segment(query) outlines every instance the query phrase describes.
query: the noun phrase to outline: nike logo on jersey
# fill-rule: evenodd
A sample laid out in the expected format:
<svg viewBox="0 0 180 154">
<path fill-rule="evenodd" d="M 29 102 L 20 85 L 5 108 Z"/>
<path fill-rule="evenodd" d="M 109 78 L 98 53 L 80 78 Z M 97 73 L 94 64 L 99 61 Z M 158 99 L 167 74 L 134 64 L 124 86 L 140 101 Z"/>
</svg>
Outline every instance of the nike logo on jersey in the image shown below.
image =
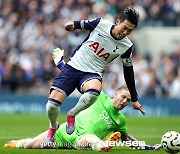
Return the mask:
<svg viewBox="0 0 180 154">
<path fill-rule="evenodd" d="M 99 49 L 101 50 L 97 49 L 99 48 L 99 43 L 97 42 L 95 42 L 89 45 L 93 50 L 95 54 L 101 58 L 102 58 L 106 61 L 110 55 L 110 53 L 106 52 L 108 53 L 102 53 L 104 50 L 104 48 Z"/>
<path fill-rule="evenodd" d="M 106 38 L 105 37 L 105 36 L 100 34 L 99 32 L 98 35 L 98 36 Z"/>
</svg>

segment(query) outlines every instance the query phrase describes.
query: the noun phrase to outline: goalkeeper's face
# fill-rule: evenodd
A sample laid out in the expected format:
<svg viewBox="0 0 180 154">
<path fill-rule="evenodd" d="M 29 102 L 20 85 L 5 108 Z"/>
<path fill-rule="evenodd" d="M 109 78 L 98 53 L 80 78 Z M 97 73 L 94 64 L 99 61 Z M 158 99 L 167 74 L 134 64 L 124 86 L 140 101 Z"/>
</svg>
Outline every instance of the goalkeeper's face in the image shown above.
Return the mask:
<svg viewBox="0 0 180 154">
<path fill-rule="evenodd" d="M 131 100 L 130 94 L 128 90 L 122 89 L 116 92 L 112 101 L 113 104 L 116 109 L 120 110 L 124 108 L 124 107 L 128 105 Z"/>
</svg>

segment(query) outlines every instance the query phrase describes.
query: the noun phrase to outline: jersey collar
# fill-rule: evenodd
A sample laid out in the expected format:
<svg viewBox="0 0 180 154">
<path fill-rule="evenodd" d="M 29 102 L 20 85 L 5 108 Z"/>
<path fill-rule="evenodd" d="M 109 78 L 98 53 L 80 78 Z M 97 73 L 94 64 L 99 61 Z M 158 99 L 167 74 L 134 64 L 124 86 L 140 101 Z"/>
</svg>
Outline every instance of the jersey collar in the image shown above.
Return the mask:
<svg viewBox="0 0 180 154">
<path fill-rule="evenodd" d="M 115 36 L 114 38 L 114 34 L 113 36 L 112 31 L 116 25 L 114 24 L 113 24 L 110 30 L 110 33 L 112 37 L 116 40 L 118 40 Z"/>
</svg>

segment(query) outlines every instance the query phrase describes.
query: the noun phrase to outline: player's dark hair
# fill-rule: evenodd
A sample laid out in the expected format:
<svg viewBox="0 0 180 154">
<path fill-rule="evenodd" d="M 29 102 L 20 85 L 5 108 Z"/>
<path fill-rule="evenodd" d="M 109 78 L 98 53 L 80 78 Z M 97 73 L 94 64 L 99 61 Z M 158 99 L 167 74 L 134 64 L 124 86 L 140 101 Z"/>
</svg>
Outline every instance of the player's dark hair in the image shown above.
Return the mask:
<svg viewBox="0 0 180 154">
<path fill-rule="evenodd" d="M 139 13 L 133 8 L 126 8 L 120 16 L 120 19 L 122 23 L 125 19 L 126 20 L 135 25 L 135 27 L 137 27 L 139 19 Z"/>
</svg>

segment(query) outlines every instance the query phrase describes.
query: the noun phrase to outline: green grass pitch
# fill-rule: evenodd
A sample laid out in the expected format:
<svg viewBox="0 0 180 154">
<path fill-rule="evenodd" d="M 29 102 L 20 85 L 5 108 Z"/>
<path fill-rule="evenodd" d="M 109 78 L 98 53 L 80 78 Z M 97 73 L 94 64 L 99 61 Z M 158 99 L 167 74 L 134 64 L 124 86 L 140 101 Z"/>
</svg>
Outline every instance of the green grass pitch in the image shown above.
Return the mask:
<svg viewBox="0 0 180 154">
<path fill-rule="evenodd" d="M 89 153 L 98 153 L 100 152 L 95 152 L 83 150 L 70 150 L 40 149 L 7 149 L 2 147 L 8 140 L 25 138 L 29 137 L 33 137 L 40 133 L 44 131 L 48 128 L 48 121 L 46 115 L 36 114 L 38 115 L 26 114 L 0 114 L 0 154 L 17 154 L 21 153 L 26 154 L 34 154 L 65 153 L 70 154 L 75 153 L 79 154 L 84 153 L 84 154 Z M 172 130 L 180 132 L 180 116 L 178 117 L 127 117 L 128 132 L 133 136 L 138 139 L 144 141 L 148 144 L 153 145 L 160 142 L 161 136 L 166 132 Z M 132 154 L 142 154 L 153 153 L 157 154 L 166 153 L 162 149 L 158 151 L 154 151 L 134 150 L 127 147 L 114 147 L 108 152 L 111 153 Z M 66 116 L 62 114 L 59 117 L 60 124 L 66 120 Z"/>
</svg>

